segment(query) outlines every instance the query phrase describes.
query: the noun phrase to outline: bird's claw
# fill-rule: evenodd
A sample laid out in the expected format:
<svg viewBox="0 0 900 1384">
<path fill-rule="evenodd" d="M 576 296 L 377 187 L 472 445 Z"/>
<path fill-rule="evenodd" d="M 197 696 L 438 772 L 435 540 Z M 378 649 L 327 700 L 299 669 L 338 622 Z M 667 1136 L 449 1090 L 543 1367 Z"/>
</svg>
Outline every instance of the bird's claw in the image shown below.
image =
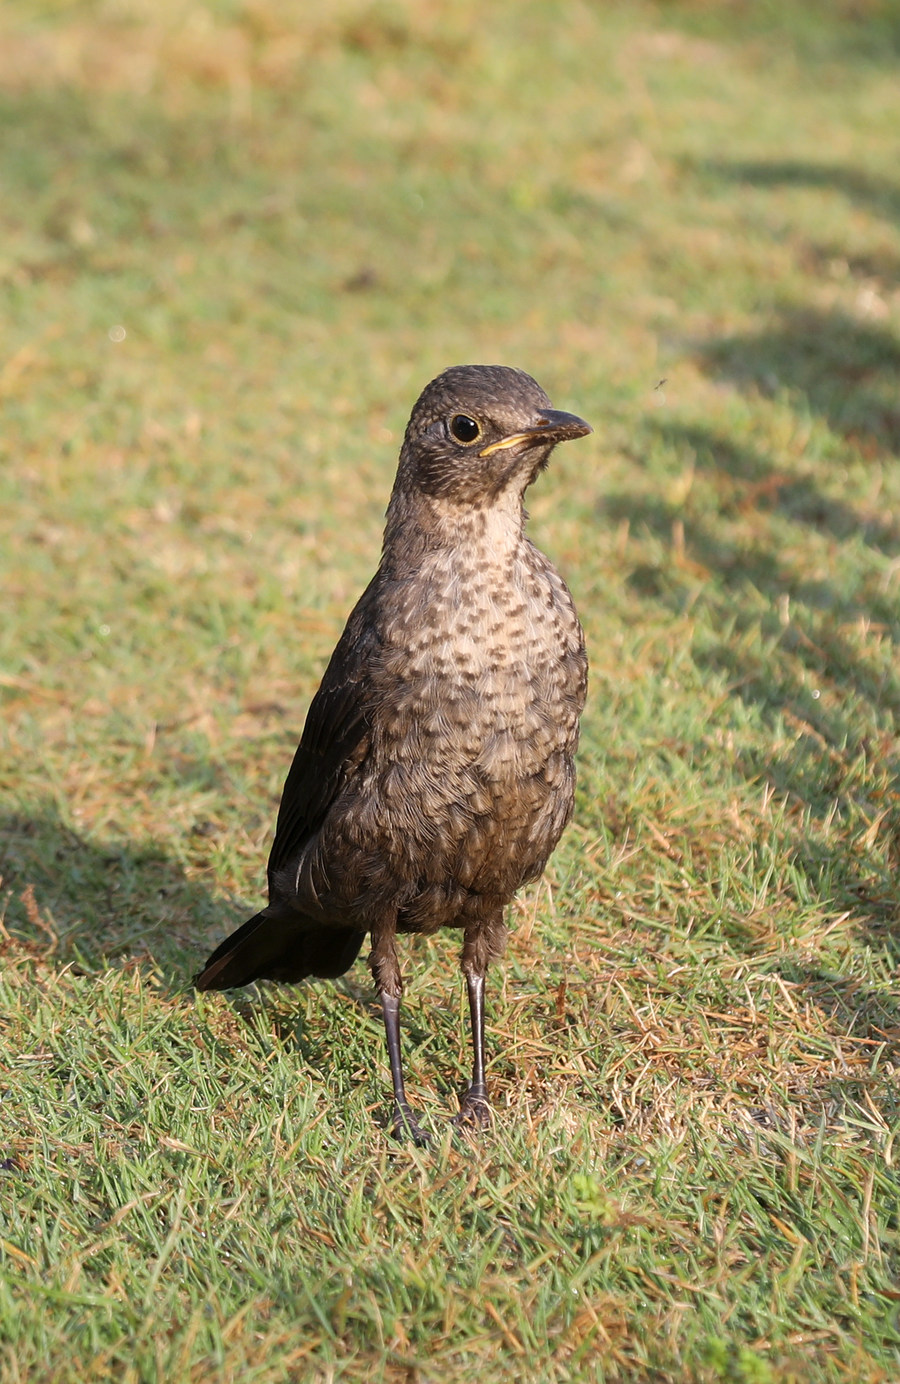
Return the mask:
<svg viewBox="0 0 900 1384">
<path fill-rule="evenodd" d="M 391 1126 L 391 1131 L 394 1138 L 401 1140 L 410 1138 L 417 1147 L 427 1147 L 430 1143 L 430 1138 L 420 1125 L 410 1106 L 406 1103 L 395 1102 Z"/>
<path fill-rule="evenodd" d="M 492 1122 L 492 1110 L 486 1091 L 470 1089 L 463 1096 L 460 1103 L 460 1109 L 453 1122 L 457 1128 L 469 1131 L 486 1129 L 490 1127 Z"/>
</svg>

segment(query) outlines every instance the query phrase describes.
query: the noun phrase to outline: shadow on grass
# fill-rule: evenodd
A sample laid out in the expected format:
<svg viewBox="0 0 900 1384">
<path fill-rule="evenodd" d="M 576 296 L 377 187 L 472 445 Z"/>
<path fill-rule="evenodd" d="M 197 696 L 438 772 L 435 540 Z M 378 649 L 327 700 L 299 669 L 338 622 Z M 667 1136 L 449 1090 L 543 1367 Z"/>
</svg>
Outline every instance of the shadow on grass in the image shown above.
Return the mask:
<svg viewBox="0 0 900 1384">
<path fill-rule="evenodd" d="M 802 986 L 805 993 L 820 1012 L 830 1015 L 839 1031 L 854 1037 L 886 1042 L 892 1054 L 900 1050 L 900 1003 L 889 994 L 876 989 L 855 977 L 837 974 L 824 968 L 798 962 L 785 961 L 779 965 L 779 971 L 785 980 Z"/>
<path fill-rule="evenodd" d="M 334 1070 L 336 1053 L 346 1046 L 347 1025 L 351 1025 L 358 1034 L 367 1033 L 372 1041 L 373 1058 L 381 1062 L 384 1056 L 384 1027 L 381 1007 L 367 963 L 365 944 L 363 952 L 347 973 L 333 980 L 311 977 L 296 986 L 264 983 L 245 992 L 232 992 L 235 1007 L 244 1019 L 253 1023 L 260 1012 L 264 1012 L 272 1031 L 283 1045 L 298 1052 L 307 1066 L 326 1075 Z M 456 1015 L 440 1007 L 427 1004 L 427 998 L 407 993 L 400 1013 L 403 1048 L 409 1059 L 419 1050 L 430 1050 L 440 1032 L 456 1032 Z M 322 1000 L 315 1005 L 312 1019 L 304 1014 L 307 987 Z M 407 982 L 413 979 L 415 959 L 407 956 L 405 970 Z"/>
<path fill-rule="evenodd" d="M 40 816 L 8 815 L 0 817 L 0 919 L 13 940 L 53 963 L 90 971 L 125 961 L 152 963 L 166 994 L 184 994 L 212 947 L 248 915 L 186 877 L 183 867 L 152 843 L 145 845 L 89 839 L 65 825 L 51 809 Z M 332 1078 L 346 1043 L 346 1026 L 371 1035 L 372 1061 L 381 1063 L 384 1038 L 380 1012 L 366 967 L 359 963 L 335 982 L 311 980 L 298 987 L 265 984 L 230 992 L 237 1014 L 254 1029 L 261 1014 L 283 1048 L 296 1050 L 306 1066 Z M 406 1009 L 403 1039 L 410 1052 L 434 1039 L 414 1007 Z M 312 1022 L 304 1018 L 306 986 L 313 987 L 323 999 Z"/>
<path fill-rule="evenodd" d="M 627 520 L 633 532 L 649 531 L 673 560 L 635 568 L 627 580 L 642 594 L 679 613 L 696 600 L 694 664 L 725 678 L 731 693 L 760 715 L 769 732 L 758 744 L 745 745 L 738 764 L 748 779 L 770 783 L 792 804 L 785 846 L 816 897 L 852 919 L 857 936 L 895 968 L 900 962 L 900 898 L 896 884 L 900 858 L 900 753 L 895 728 L 900 712 L 900 671 L 895 660 L 864 651 L 852 635 L 861 625 L 876 626 L 890 648 L 900 642 L 900 605 L 885 585 L 860 572 L 810 570 L 809 542 L 814 533 L 838 544 L 861 541 L 876 559 L 900 560 L 900 528 L 888 516 L 857 513 L 851 503 L 823 494 L 809 470 L 797 474 L 779 459 L 705 426 L 667 426 L 655 430 L 665 446 L 689 460 L 700 499 L 690 505 L 670 504 L 657 495 L 626 492 L 610 495 L 605 506 L 612 520 Z M 797 963 L 784 978 L 801 983 L 810 1000 L 856 1037 L 900 1039 L 900 1007 L 875 986 Z M 857 807 L 870 820 L 880 816 L 878 853 L 862 842 Z M 829 831 L 835 816 L 852 804 L 856 824 L 841 834 Z"/>
<path fill-rule="evenodd" d="M 694 648 L 695 663 L 727 677 L 731 692 L 761 713 L 772 729 L 770 745 L 745 754 L 743 768 L 749 778 L 767 780 L 799 806 L 794 850 L 817 896 L 850 913 L 864 938 L 896 964 L 900 959 L 900 903 L 895 882 L 900 861 L 900 756 L 895 728 L 900 711 L 900 674 L 893 652 L 900 639 L 900 606 L 892 589 L 892 567 L 900 564 L 900 528 L 892 515 L 877 512 L 874 497 L 864 510 L 839 497 L 811 471 L 703 426 L 673 426 L 657 430 L 664 445 L 688 458 L 708 500 L 682 509 L 650 496 L 612 496 L 611 513 L 679 547 L 685 559 L 663 574 L 637 571 L 633 583 L 680 610 L 695 594 L 699 577 L 704 613 Z M 762 329 L 706 342 L 697 351 L 703 369 L 752 395 L 777 396 L 796 412 L 800 428 L 812 414 L 851 449 L 847 457 L 878 464 L 900 454 L 900 340 L 887 324 L 886 291 L 900 275 L 900 258 L 889 252 L 857 257 L 840 246 L 797 242 L 807 268 L 829 272 L 856 289 L 858 314 L 801 303 L 781 304 Z M 806 187 L 836 193 L 874 216 L 900 222 L 900 183 L 855 167 L 796 160 L 703 163 L 707 175 L 762 188 Z M 849 804 L 856 826 L 842 835 L 843 849 L 824 830 Z M 866 1007 L 855 993 L 846 1010 L 866 1024 Z M 875 823 L 879 849 L 859 837 L 866 820 Z M 834 996 L 836 981 L 817 977 Z M 882 1001 L 873 998 L 873 1024 Z"/>
<path fill-rule="evenodd" d="M 719 160 L 703 160 L 700 165 L 704 172 L 723 179 L 771 188 L 788 186 L 805 187 L 837 191 L 855 204 L 889 220 L 900 220 L 900 185 L 888 179 L 856 167 L 808 160 L 788 159 L 727 161 Z"/>
<path fill-rule="evenodd" d="M 861 941 L 883 959 L 888 972 L 900 963 L 900 798 L 900 757 L 895 727 L 900 708 L 900 676 L 892 652 L 900 640 L 900 609 L 883 564 L 900 562 L 900 529 L 891 516 L 860 510 L 822 487 L 816 475 L 706 427 L 659 429 L 663 443 L 688 457 L 715 497 L 713 504 L 684 513 L 654 497 L 613 496 L 611 512 L 669 544 L 681 533 L 682 571 L 636 571 L 631 579 L 638 588 L 680 611 L 702 580 L 703 627 L 694 649 L 695 663 L 727 678 L 731 693 L 756 711 L 770 727 L 769 743 L 744 751 L 741 767 L 749 779 L 769 782 L 794 805 L 783 849 L 794 857 L 816 899 L 849 916 Z M 841 245 L 794 238 L 800 265 L 820 283 L 829 280 L 856 294 L 855 312 L 800 302 L 781 303 L 763 328 L 702 343 L 695 354 L 708 374 L 732 382 L 749 396 L 778 397 L 797 414 L 799 428 L 814 416 L 875 471 L 900 453 L 900 341 L 887 324 L 887 298 L 900 278 L 900 256 L 889 250 L 858 254 Z M 837 194 L 874 217 L 900 222 L 900 184 L 854 167 L 807 161 L 704 162 L 707 175 L 763 189 L 808 188 Z M 900 1006 L 887 990 L 799 959 L 779 964 L 779 971 L 843 1032 L 896 1046 L 900 1037 Z M 867 641 L 849 638 L 853 625 L 881 636 L 882 652 Z M 855 824 L 845 832 L 828 831 L 837 811 Z M 872 842 L 860 829 L 860 818 L 873 822 Z M 816 572 L 811 574 L 809 541 L 816 543 Z M 867 555 L 860 564 L 848 545 Z"/>
<path fill-rule="evenodd" d="M 771 397 L 785 392 L 799 403 L 801 413 L 808 410 L 824 419 L 832 431 L 844 437 L 864 458 L 871 460 L 900 453 L 900 403 L 896 381 L 900 368 L 900 342 L 887 327 L 858 320 L 839 310 L 824 311 L 809 307 L 788 305 L 781 307 L 771 325 L 759 332 L 725 338 L 702 348 L 701 357 L 710 373 L 735 381 L 739 386 Z"/>
<path fill-rule="evenodd" d="M 883 292 L 900 279 L 900 257 L 889 251 L 858 255 L 838 245 L 807 242 L 796 245 L 801 263 L 819 279 L 830 277 L 847 280 L 857 289 L 857 315 L 838 308 L 824 309 L 806 304 L 788 303 L 779 307 L 771 324 L 758 332 L 723 338 L 701 348 L 700 357 L 710 372 L 768 396 L 783 393 L 796 397 L 802 408 L 822 417 L 833 431 L 845 438 L 869 459 L 900 452 L 900 405 L 896 385 L 900 359 L 900 341 L 886 324 L 890 312 Z M 855 167 L 795 160 L 734 162 L 708 161 L 701 165 L 704 172 L 717 178 L 764 188 L 803 187 L 837 192 L 863 210 L 897 224 L 900 220 L 900 184 Z"/>
<path fill-rule="evenodd" d="M 830 746 L 852 747 L 859 734 L 859 717 L 838 702 L 815 706 L 803 673 L 815 673 L 900 716 L 900 679 L 895 665 L 879 666 L 866 659 L 845 632 L 861 622 L 874 622 L 893 643 L 900 642 L 900 606 L 884 583 L 877 589 L 859 579 L 855 583 L 809 571 L 803 527 L 839 542 L 861 540 L 870 551 L 893 562 L 900 559 L 900 528 L 891 518 L 859 513 L 852 505 L 823 494 L 808 473 L 799 475 L 755 449 L 703 426 L 664 426 L 656 434 L 667 447 L 689 457 L 696 477 L 714 490 L 719 504 L 685 515 L 683 507 L 658 497 L 624 492 L 608 496 L 603 507 L 613 520 L 627 519 L 635 530 L 646 529 L 668 547 L 676 525 L 683 525 L 683 544 L 690 563 L 685 582 L 701 577 L 713 628 L 728 634 L 694 656 L 730 677 L 736 694 L 769 710 L 789 710 L 811 723 Z M 628 578 L 637 589 L 680 609 L 686 596 L 676 568 L 674 585 L 652 568 L 640 567 Z M 764 613 L 738 599 L 752 588 L 766 598 Z M 754 625 L 761 629 L 755 649 L 736 637 Z"/>
<path fill-rule="evenodd" d="M 205 887 L 187 879 L 183 867 L 153 844 L 95 841 L 70 829 L 51 809 L 41 816 L 8 815 L 0 818 L 0 903 L 6 928 L 13 937 L 63 962 L 93 968 L 125 957 L 153 962 L 170 991 L 184 991 L 209 948 L 206 938 L 218 922 L 224 933 L 232 924 L 230 904 L 214 897 Z"/>
</svg>

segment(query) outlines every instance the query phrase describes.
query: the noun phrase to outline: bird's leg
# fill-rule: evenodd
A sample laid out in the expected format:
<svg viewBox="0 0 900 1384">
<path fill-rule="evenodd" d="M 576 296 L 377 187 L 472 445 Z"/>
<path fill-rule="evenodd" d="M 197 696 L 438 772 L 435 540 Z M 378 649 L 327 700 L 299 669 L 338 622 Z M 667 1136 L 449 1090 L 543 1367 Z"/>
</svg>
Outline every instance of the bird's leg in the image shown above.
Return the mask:
<svg viewBox="0 0 900 1384">
<path fill-rule="evenodd" d="M 400 997 L 382 991 L 380 997 L 384 1019 L 394 1095 L 392 1126 L 394 1135 L 399 1138 L 409 1135 L 417 1145 L 422 1146 L 428 1144 L 428 1136 L 421 1128 L 409 1104 L 406 1096 L 400 1049 L 400 1025 L 399 1021 Z"/>
<path fill-rule="evenodd" d="M 502 952 L 505 936 L 502 908 L 498 908 L 489 920 L 480 926 L 465 929 L 462 965 L 466 980 L 472 1032 L 473 1054 L 473 1065 L 470 1085 L 461 1100 L 456 1123 L 462 1126 L 488 1127 L 491 1120 L 491 1107 L 485 1078 L 484 1011 L 484 987 L 488 962 Z"/>
<path fill-rule="evenodd" d="M 490 1124 L 490 1103 L 485 1078 L 484 1033 L 484 975 L 466 972 L 466 980 L 471 1022 L 473 1050 L 473 1063 L 471 1080 L 468 1088 L 461 1100 L 459 1113 L 455 1120 L 458 1125 L 472 1125 L 483 1128 Z"/>
<path fill-rule="evenodd" d="M 373 943 L 370 964 L 382 1008 L 393 1087 L 394 1101 L 392 1125 L 395 1136 L 401 1138 L 408 1134 L 420 1146 L 428 1143 L 428 1137 L 419 1125 L 406 1097 L 400 1046 L 400 1003 L 402 985 L 394 940 L 395 935 L 393 927 L 372 929 Z"/>
</svg>

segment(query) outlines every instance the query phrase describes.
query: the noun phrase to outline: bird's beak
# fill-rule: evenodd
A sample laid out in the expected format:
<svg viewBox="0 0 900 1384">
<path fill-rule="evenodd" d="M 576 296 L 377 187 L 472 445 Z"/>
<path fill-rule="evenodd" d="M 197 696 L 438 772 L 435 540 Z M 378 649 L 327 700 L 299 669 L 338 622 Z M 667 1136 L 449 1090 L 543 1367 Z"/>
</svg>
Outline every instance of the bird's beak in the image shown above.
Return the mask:
<svg viewBox="0 0 900 1384">
<path fill-rule="evenodd" d="M 577 415 L 553 409 L 538 410 L 539 422 L 531 429 L 508 436 L 486 447 L 478 454 L 482 457 L 486 457 L 500 450 L 506 449 L 524 442 L 546 442 L 554 445 L 559 442 L 573 439 L 590 434 L 593 430 L 589 424 Z"/>
</svg>

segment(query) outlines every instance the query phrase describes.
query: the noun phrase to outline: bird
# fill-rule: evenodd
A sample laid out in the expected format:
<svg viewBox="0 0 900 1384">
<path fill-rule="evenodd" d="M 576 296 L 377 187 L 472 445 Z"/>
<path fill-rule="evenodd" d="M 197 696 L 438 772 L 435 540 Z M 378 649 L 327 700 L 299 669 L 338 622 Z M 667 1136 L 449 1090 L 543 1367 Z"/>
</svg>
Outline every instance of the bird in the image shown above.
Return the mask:
<svg viewBox="0 0 900 1384">
<path fill-rule="evenodd" d="M 382 1010 L 393 1089 L 391 1132 L 426 1145 L 427 1136 L 406 1096 L 400 1037 L 401 976 L 396 935 L 459 929 L 472 1032 L 473 1066 L 455 1123 L 473 1130 L 490 1125 L 492 1113 L 485 1073 L 485 976 L 506 941 L 505 908 L 522 885 L 539 877 L 572 814 L 579 724 L 588 686 L 585 641 L 570 592 L 557 570 L 525 533 L 524 493 L 545 469 L 554 446 L 593 431 L 580 416 L 555 409 L 531 375 L 506 365 L 466 365 L 447 368 L 426 386 L 411 412 L 388 507 L 380 565 L 349 617 L 315 695 L 285 782 L 268 865 L 268 904 L 215 949 L 193 981 L 200 991 L 240 987 L 261 979 L 295 983 L 309 977 L 335 978 L 348 970 L 371 935 L 369 963 Z"/>
</svg>

